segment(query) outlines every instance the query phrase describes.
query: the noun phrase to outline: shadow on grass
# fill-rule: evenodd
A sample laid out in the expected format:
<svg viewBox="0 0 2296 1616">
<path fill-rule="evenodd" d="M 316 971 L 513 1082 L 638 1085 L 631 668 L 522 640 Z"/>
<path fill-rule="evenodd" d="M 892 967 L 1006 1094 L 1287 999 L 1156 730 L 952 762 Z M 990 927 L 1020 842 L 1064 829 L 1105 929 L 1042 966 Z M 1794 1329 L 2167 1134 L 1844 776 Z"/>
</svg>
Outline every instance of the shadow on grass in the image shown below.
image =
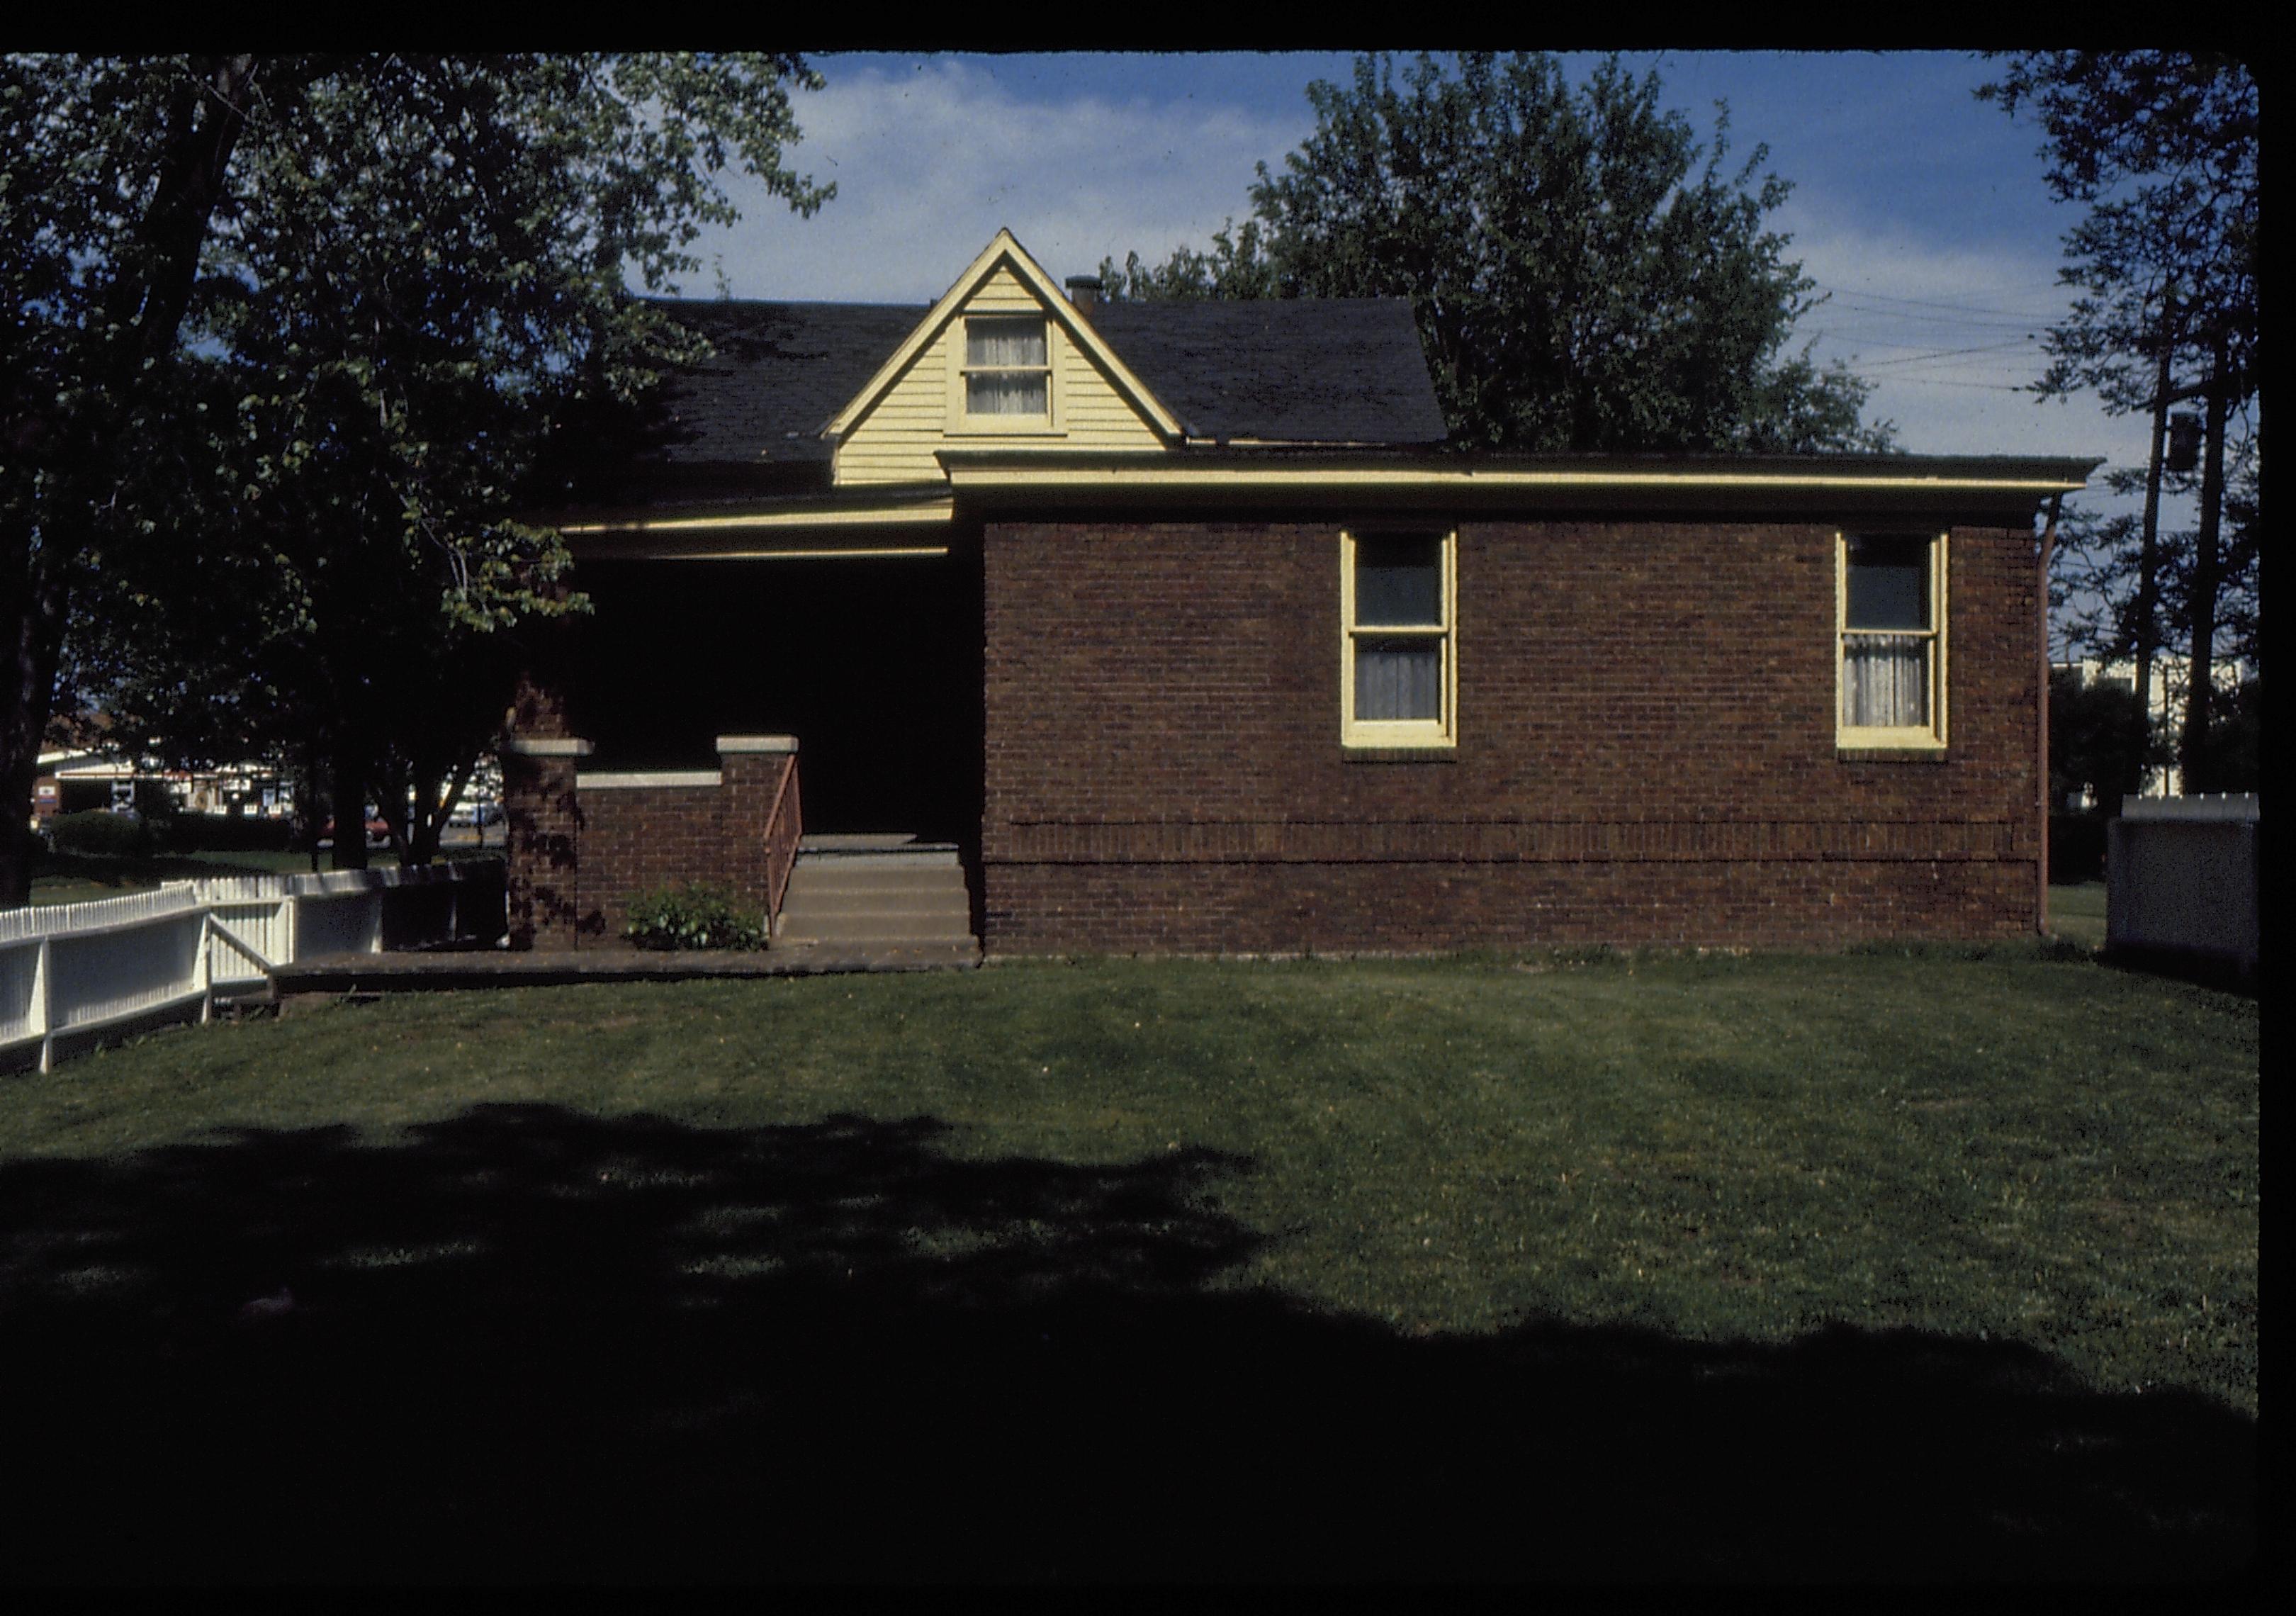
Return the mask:
<svg viewBox="0 0 2296 1616">
<path fill-rule="evenodd" d="M 1706 1346 L 1646 1331 L 1530 1324 L 1497 1337 L 1406 1340 L 1381 1326 L 1210 1286 L 1253 1244 L 1201 1192 L 1250 1164 L 1194 1151 L 1104 1168 L 953 1157 L 932 1120 L 719 1130 L 529 1105 L 483 1107 L 385 1147 L 340 1130 L 247 1134 L 107 1163 L 24 1161 L 0 1167 L 0 1502 L 12 1579 L 381 1578 L 1890 1577 L 2194 1575 L 2241 1568 L 2254 1547 L 2255 1424 L 2196 1396 L 2097 1396 L 2030 1348 L 1913 1334 L 1828 1331 L 1786 1347 Z"/>
</svg>

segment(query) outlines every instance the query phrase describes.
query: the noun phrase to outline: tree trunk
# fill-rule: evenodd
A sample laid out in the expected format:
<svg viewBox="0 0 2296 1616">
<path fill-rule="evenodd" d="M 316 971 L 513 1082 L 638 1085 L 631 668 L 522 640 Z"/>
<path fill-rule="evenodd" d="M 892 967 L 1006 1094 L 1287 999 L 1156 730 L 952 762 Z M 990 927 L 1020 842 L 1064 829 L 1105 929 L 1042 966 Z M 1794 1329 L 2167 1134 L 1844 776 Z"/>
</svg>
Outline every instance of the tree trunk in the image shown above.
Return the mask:
<svg viewBox="0 0 2296 1616">
<path fill-rule="evenodd" d="M 475 770 L 477 759 L 473 758 L 455 766 L 441 793 L 439 779 L 433 777 L 416 780 L 416 806 L 411 824 L 410 863 L 425 865 L 437 858 L 444 833 Z"/>
<path fill-rule="evenodd" d="M 331 795 L 334 825 L 331 866 L 338 870 L 368 868 L 365 828 L 366 760 L 361 749 L 348 742 L 338 742 L 332 762 Z"/>
<path fill-rule="evenodd" d="M 2211 711 L 2214 700 L 2213 651 L 2222 578 L 2220 537 L 2224 489 L 2225 440 L 2231 405 L 2228 346 L 2220 335 L 2213 357 L 2213 370 L 2207 398 L 2206 447 L 2200 519 L 2189 590 L 2190 641 L 2186 712 L 2179 758 L 2184 792 L 2189 794 L 2215 790 L 2215 762 L 2210 743 Z"/>
<path fill-rule="evenodd" d="M 29 534 L 10 536 L 23 554 L 20 561 L 12 554 L 4 576 L 8 583 L 22 579 L 20 597 L 7 600 L 5 623 L 14 631 L 9 649 L 9 681 L 0 711 L 0 792 L 5 792 L 7 818 L 0 824 L 0 908 L 28 904 L 30 894 L 32 841 L 28 829 L 41 747 L 52 709 L 54 682 L 70 593 L 53 570 L 31 557 Z"/>
<path fill-rule="evenodd" d="M 2152 442 L 2142 526 L 2134 628 L 2135 687 L 2146 726 L 2146 742 L 2132 756 L 2136 783 L 2128 789 L 2141 792 L 2146 768 L 2144 759 L 2149 751 L 2152 677 L 2159 636 L 2159 581 L 2158 523 L 2169 410 L 2171 342 L 2164 315 L 2155 390 Z M 2119 813 L 2119 800 L 2114 800 L 2112 811 Z"/>
<path fill-rule="evenodd" d="M 0 906 L 29 901 L 31 852 L 25 830 L 39 751 L 52 712 L 55 674 L 70 605 L 71 571 L 89 552 L 94 522 L 87 491 L 105 490 L 118 430 L 173 351 L 196 277 L 198 260 L 239 137 L 256 57 L 243 54 L 211 59 L 198 86 L 186 86 L 167 111 L 168 132 L 155 168 L 153 194 L 136 228 L 134 255 L 108 290 L 102 312 L 123 334 L 93 356 L 86 379 L 106 395 L 103 418 L 81 420 L 40 458 L 64 475 L 53 500 L 42 499 L 40 555 L 34 556 L 29 531 L 9 534 L 0 601 L 0 633 L 8 636 L 11 684 L 0 695 L 0 791 L 11 799 L 0 824 Z"/>
</svg>

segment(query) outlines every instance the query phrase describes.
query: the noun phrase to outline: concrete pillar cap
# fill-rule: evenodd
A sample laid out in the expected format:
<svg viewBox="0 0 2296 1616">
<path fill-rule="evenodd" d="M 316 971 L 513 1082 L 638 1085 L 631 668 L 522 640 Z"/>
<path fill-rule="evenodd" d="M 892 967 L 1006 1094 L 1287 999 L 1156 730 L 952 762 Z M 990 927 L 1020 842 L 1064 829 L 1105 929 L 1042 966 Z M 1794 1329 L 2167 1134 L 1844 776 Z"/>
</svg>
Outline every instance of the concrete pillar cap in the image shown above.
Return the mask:
<svg viewBox="0 0 2296 1616">
<path fill-rule="evenodd" d="M 789 735 L 720 735 L 716 740 L 717 751 L 722 754 L 795 754 L 799 750 L 798 738 Z"/>
<path fill-rule="evenodd" d="M 594 748 L 590 741 L 570 737 L 537 737 L 512 736 L 504 742 L 502 751 L 508 754 L 538 757 L 564 757 L 581 758 L 592 755 Z"/>
</svg>

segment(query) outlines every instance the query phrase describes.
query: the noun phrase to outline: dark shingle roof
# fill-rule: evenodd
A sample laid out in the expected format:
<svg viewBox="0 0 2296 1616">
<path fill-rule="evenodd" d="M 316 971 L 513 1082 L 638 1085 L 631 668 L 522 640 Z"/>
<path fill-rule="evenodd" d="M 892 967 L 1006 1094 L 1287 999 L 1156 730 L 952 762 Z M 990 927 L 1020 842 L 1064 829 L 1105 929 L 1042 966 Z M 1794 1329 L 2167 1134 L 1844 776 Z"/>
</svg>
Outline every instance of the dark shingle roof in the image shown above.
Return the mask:
<svg viewBox="0 0 2296 1616">
<path fill-rule="evenodd" d="M 675 317 L 707 335 L 718 351 L 709 362 L 676 378 L 668 391 L 672 437 L 665 456 L 673 463 L 745 463 L 827 461 L 831 447 L 817 435 L 822 425 L 858 392 L 923 316 L 927 305 L 699 301 L 672 305 Z"/>
<path fill-rule="evenodd" d="M 1398 299 L 1101 304 L 1086 316 L 1110 346 L 1195 436 L 1327 443 L 1432 443 L 1446 432 L 1406 300 Z M 818 463 L 830 455 L 818 430 L 863 387 L 924 316 L 924 305 L 697 301 L 674 305 L 676 317 L 704 332 L 718 351 L 713 360 L 678 378 L 668 391 L 669 463 L 687 465 Z"/>
<path fill-rule="evenodd" d="M 1327 443 L 1423 443 L 1441 440 L 1447 430 L 1428 374 L 1409 302 L 1402 298 L 1105 303 L 1088 312 L 1095 328 L 1195 436 Z"/>
</svg>

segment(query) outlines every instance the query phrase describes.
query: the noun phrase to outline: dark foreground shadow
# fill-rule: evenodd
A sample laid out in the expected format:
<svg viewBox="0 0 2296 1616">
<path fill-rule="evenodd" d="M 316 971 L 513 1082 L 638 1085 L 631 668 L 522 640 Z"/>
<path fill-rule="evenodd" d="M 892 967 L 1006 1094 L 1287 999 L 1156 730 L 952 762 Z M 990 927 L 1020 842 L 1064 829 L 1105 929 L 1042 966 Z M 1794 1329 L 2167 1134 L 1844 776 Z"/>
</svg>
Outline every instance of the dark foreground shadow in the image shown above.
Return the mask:
<svg viewBox="0 0 2296 1616">
<path fill-rule="evenodd" d="M 106 1164 L 18 1161 L 0 1169 L 0 1556 L 9 1579 L 1511 1578 L 2180 1577 L 2241 1571 L 2255 1548 L 2255 1423 L 2196 1396 L 2097 1396 L 2031 1349 L 1909 1333 L 1824 1333 L 1787 1347 L 1705 1346 L 1649 1332 L 1529 1325 L 1497 1337 L 1417 1339 L 1208 1284 L 1250 1250 L 1248 1232 L 1202 1206 L 1203 1185 L 1249 1164 L 1184 1152 L 1109 1169 L 952 1158 L 932 1120 L 722 1130 L 526 1106 L 483 1108 L 384 1149 L 338 1131 L 252 1134 Z"/>
</svg>

